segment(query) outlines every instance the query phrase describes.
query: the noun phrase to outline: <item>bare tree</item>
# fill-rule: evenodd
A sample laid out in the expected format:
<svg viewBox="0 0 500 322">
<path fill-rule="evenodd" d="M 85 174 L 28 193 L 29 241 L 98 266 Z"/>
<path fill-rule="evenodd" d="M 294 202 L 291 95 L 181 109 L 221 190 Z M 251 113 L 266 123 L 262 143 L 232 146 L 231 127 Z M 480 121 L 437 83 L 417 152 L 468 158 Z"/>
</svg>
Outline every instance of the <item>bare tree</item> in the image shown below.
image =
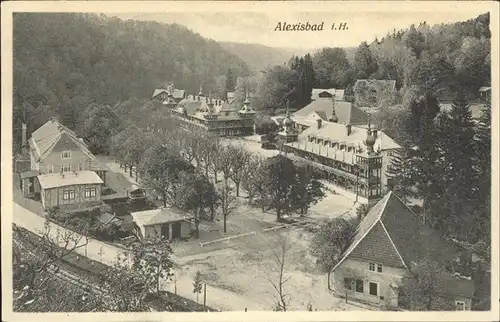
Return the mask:
<svg viewBox="0 0 500 322">
<path fill-rule="evenodd" d="M 202 150 L 204 165 L 205 163 L 205 173 L 208 177 L 207 173 L 212 173 L 214 177 L 214 182 L 217 183 L 217 174 L 221 171 L 220 160 L 219 155 L 222 147 L 219 138 L 212 136 L 208 136 L 206 143 Z"/>
<path fill-rule="evenodd" d="M 40 276 L 49 269 L 54 267 L 58 263 L 59 263 L 67 256 L 71 254 L 76 253 L 78 249 L 85 248 L 89 241 L 89 231 L 90 227 L 81 227 L 81 233 L 79 234 L 63 228 L 57 230 L 53 228 L 53 224 L 46 220 L 40 239 L 34 239 L 29 236 L 29 232 L 19 228 L 15 224 L 13 227 L 14 237 L 17 242 L 22 242 L 28 245 L 32 250 L 32 254 L 26 258 L 18 257 L 22 262 L 25 278 L 23 282 L 25 285 L 22 287 L 27 289 L 26 296 L 30 299 L 34 299 L 36 291 L 40 285 Z"/>
<path fill-rule="evenodd" d="M 248 161 L 243 168 L 241 173 L 242 177 L 242 181 L 241 183 L 243 187 L 247 192 L 250 204 L 256 196 L 260 196 L 262 209 L 264 212 L 265 208 L 265 204 L 264 200 L 266 195 L 265 192 L 265 181 L 264 179 L 266 175 L 264 167 L 264 158 L 255 155 L 250 157 Z"/>
<path fill-rule="evenodd" d="M 233 159 L 234 153 L 235 148 L 231 145 L 227 146 L 224 146 L 220 149 L 216 159 L 216 161 L 218 164 L 219 168 L 223 175 L 224 183 L 227 187 L 229 177 L 230 177 L 233 165 Z"/>
<path fill-rule="evenodd" d="M 228 232 L 227 231 L 227 217 L 233 213 L 237 208 L 237 198 L 232 194 L 232 190 L 227 184 L 223 183 L 221 187 L 220 189 L 219 187 L 219 194 L 220 205 L 223 217 L 224 223 L 224 233 Z"/>
<path fill-rule="evenodd" d="M 231 146 L 229 150 L 231 154 L 231 166 L 229 176 L 236 186 L 236 196 L 239 197 L 240 185 L 243 179 L 244 171 L 245 166 L 246 166 L 250 159 L 251 155 L 249 152 L 244 149 L 244 147 L 240 146 L 237 147 Z"/>
<path fill-rule="evenodd" d="M 273 239 L 274 243 L 272 244 L 268 242 L 266 244 L 271 251 L 273 264 L 272 266 L 264 269 L 265 278 L 272 286 L 275 292 L 275 311 L 287 311 L 290 300 L 290 295 L 285 291 L 285 287 L 290 278 L 285 276 L 285 269 L 287 262 L 287 253 L 289 249 L 289 244 L 287 238 L 279 234 L 275 234 Z"/>
<path fill-rule="evenodd" d="M 148 279 L 148 282 L 153 290 L 154 288 L 158 294 L 160 291 L 160 281 L 163 279 L 170 279 L 173 275 L 172 271 L 173 267 L 173 262 L 171 259 L 172 250 L 169 241 L 157 234 L 147 237 L 133 249 L 134 261 L 133 267 L 136 271 L 140 271 L 142 275 Z"/>
</svg>

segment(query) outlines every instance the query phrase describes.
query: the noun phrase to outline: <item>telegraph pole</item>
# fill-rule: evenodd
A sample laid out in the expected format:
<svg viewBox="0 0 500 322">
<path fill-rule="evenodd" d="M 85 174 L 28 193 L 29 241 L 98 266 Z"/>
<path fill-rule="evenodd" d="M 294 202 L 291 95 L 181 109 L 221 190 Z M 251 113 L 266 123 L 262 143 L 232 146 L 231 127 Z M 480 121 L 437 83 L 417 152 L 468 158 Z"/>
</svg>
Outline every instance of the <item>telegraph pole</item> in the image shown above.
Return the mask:
<svg viewBox="0 0 500 322">
<path fill-rule="evenodd" d="M 206 311 L 206 283 L 204 283 L 204 308 Z"/>
</svg>

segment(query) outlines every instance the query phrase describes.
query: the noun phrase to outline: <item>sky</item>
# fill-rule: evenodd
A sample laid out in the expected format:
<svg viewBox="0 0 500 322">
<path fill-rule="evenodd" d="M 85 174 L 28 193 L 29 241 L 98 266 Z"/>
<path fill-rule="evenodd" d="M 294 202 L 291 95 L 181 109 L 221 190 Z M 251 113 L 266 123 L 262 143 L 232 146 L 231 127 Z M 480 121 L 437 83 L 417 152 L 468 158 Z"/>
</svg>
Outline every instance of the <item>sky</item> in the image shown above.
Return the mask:
<svg viewBox="0 0 500 322">
<path fill-rule="evenodd" d="M 302 7 L 296 7 L 284 5 L 276 10 L 275 6 L 270 10 L 266 10 L 265 5 L 261 8 L 250 7 L 246 10 L 241 8 L 231 11 L 232 6 L 225 7 L 217 6 L 204 11 L 195 6 L 188 11 L 185 6 L 176 8 L 175 12 L 163 12 L 151 13 L 145 12 L 105 13 L 109 16 L 116 16 L 122 19 L 146 20 L 168 23 L 177 23 L 185 26 L 204 37 L 219 41 L 226 41 L 246 43 L 254 43 L 272 47 L 291 48 L 354 47 L 359 45 L 361 41 L 373 41 L 376 37 L 381 38 L 394 29 L 406 29 L 412 24 L 417 25 L 425 20 L 430 25 L 468 20 L 488 11 L 488 9 L 479 5 L 462 7 L 451 2 L 450 5 L 437 7 L 430 1 L 426 5 L 409 8 L 401 8 L 401 3 L 391 6 L 389 11 L 385 6 L 377 11 L 377 6 L 368 9 L 358 6 L 349 5 L 329 7 L 319 11 L 320 5 L 308 6 L 306 1 Z M 285 31 L 275 31 L 279 22 L 296 23 L 324 24 L 324 30 L 315 32 Z M 332 23 L 347 23 L 347 30 L 331 30 Z"/>
</svg>

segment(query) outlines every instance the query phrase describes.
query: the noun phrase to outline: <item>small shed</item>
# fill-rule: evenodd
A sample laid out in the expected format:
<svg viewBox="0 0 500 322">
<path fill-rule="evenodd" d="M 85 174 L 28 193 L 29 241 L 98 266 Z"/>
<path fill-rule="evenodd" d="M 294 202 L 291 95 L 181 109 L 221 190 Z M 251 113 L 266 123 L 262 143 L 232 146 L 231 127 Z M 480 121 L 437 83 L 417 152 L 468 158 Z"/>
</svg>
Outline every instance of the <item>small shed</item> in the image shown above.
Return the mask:
<svg viewBox="0 0 500 322">
<path fill-rule="evenodd" d="M 20 173 L 20 186 L 24 196 L 27 197 L 31 197 L 40 192 L 40 185 L 38 180 L 37 177 L 39 175 L 38 171 L 34 170 L 27 170 L 29 171 L 24 171 Z"/>
<path fill-rule="evenodd" d="M 149 236 L 162 236 L 169 240 L 189 237 L 191 233 L 191 223 L 194 217 L 194 216 L 181 211 L 173 207 L 168 208 L 162 208 L 131 213 L 134 222 L 138 229 L 138 235 L 142 238 L 146 238 Z"/>
</svg>

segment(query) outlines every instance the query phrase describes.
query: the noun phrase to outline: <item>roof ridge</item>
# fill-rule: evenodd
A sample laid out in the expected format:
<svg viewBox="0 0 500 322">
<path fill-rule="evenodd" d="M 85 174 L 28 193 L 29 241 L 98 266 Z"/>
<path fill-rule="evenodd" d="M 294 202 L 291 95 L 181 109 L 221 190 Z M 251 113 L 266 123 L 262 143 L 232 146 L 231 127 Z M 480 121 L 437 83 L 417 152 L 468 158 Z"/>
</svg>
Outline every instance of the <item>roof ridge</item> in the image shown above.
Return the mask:
<svg viewBox="0 0 500 322">
<path fill-rule="evenodd" d="M 333 271 L 345 260 L 364 239 L 377 223 L 380 222 L 381 217 L 385 210 L 387 206 L 388 201 L 390 197 L 391 192 L 388 193 L 388 194 L 376 204 L 372 208 L 365 217 L 358 225 L 357 230 L 361 225 L 361 223 L 369 217 L 370 213 L 374 212 L 376 211 L 375 207 L 384 200 L 384 198 L 387 198 L 381 206 L 380 214 L 379 214 L 370 227 L 366 231 L 361 238 L 357 241 L 355 245 L 351 248 L 351 244 L 348 249 L 350 249 L 350 250 L 346 252 L 339 262 L 336 264 L 332 270 Z"/>
<path fill-rule="evenodd" d="M 405 262 L 403 258 L 398 249 L 393 241 L 393 240 L 390 234 L 386 228 L 382 220 L 380 218 L 379 221 L 381 224 L 392 245 L 396 251 L 396 252 L 401 260 L 404 266 L 408 269 L 408 267 Z"/>
<path fill-rule="evenodd" d="M 40 147 L 40 151 L 45 151 L 42 153 L 44 154 L 39 156 L 40 160 L 44 159 L 50 152 L 60 139 L 62 135 L 62 132 L 60 132 L 52 138 L 49 142 L 42 147 Z"/>
<path fill-rule="evenodd" d="M 422 219 L 421 217 L 417 215 L 414 211 L 395 194 L 394 194 L 391 189 L 390 193 L 402 204 L 412 213 L 414 217 L 416 217 L 419 221 L 419 222 L 423 224 Z"/>
</svg>

